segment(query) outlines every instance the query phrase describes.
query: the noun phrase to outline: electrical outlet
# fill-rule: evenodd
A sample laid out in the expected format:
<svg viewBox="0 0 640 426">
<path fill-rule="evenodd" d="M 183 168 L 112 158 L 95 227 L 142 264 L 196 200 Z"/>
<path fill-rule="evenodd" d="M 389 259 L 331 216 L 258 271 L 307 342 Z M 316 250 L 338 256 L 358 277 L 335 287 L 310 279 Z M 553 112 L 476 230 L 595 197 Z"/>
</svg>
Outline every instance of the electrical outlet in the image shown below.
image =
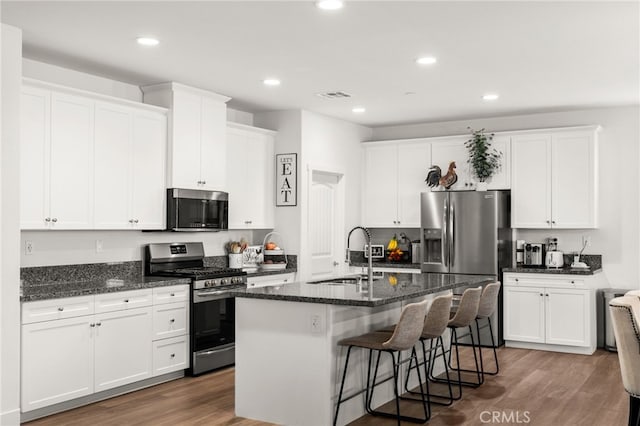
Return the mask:
<svg viewBox="0 0 640 426">
<path fill-rule="evenodd" d="M 310 320 L 311 332 L 315 334 L 321 333 L 323 332 L 323 328 L 322 319 L 320 315 L 311 315 Z"/>
<path fill-rule="evenodd" d="M 25 244 L 25 255 L 31 255 L 33 254 L 34 246 L 32 241 L 26 241 Z"/>
<path fill-rule="evenodd" d="M 95 248 L 97 253 L 99 253 L 103 251 L 103 241 L 98 239 L 97 238 Z"/>
</svg>

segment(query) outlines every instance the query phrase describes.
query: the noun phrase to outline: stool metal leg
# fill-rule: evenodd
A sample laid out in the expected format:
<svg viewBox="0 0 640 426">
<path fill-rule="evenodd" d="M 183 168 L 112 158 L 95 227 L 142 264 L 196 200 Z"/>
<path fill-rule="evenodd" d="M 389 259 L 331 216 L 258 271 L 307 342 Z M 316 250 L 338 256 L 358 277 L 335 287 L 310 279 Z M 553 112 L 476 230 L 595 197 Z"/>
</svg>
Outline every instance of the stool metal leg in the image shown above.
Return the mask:
<svg viewBox="0 0 640 426">
<path fill-rule="evenodd" d="M 333 423 L 334 426 L 337 424 L 337 421 L 340 405 L 342 401 L 342 395 L 344 387 L 347 371 L 351 350 L 354 346 L 349 346 L 347 352 L 345 363 L 344 370 L 341 383 L 338 399 L 336 406 L 336 410 Z"/>
</svg>

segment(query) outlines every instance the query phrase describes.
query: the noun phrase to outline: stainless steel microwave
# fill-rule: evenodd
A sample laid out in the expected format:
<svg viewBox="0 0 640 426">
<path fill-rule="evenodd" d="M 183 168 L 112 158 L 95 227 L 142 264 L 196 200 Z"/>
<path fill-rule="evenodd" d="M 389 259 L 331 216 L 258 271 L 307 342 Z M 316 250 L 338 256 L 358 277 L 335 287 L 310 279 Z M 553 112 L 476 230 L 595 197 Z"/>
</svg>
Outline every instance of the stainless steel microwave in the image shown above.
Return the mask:
<svg viewBox="0 0 640 426">
<path fill-rule="evenodd" d="M 167 230 L 176 231 L 218 231 L 228 229 L 228 193 L 220 191 L 210 191 L 173 188 L 167 189 Z"/>
</svg>

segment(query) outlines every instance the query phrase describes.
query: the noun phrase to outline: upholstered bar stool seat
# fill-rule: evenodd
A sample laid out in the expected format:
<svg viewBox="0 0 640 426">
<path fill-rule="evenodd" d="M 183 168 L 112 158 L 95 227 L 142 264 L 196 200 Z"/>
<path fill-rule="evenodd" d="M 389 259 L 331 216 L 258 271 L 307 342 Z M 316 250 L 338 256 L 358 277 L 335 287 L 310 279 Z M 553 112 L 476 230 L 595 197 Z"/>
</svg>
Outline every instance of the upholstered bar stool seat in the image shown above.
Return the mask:
<svg viewBox="0 0 640 426">
<path fill-rule="evenodd" d="M 639 319 L 640 313 L 640 297 L 632 294 L 612 299 L 609 305 L 617 348 L 623 385 L 630 397 L 628 426 L 640 426 L 640 323 Z"/>
<path fill-rule="evenodd" d="M 343 401 L 342 397 L 351 349 L 356 348 L 369 349 L 367 376 L 365 391 L 365 410 L 373 415 L 397 419 L 398 425 L 403 421 L 423 423 L 429 419 L 430 413 L 425 394 L 421 387 L 421 401 L 424 412 L 424 418 L 419 418 L 406 416 L 400 414 L 400 397 L 398 389 L 399 366 L 403 363 L 401 359 L 401 351 L 411 350 L 410 362 L 418 362 L 414 345 L 416 344 L 422 332 L 428 300 L 422 302 L 409 304 L 402 309 L 399 321 L 392 333 L 384 332 L 371 332 L 341 340 L 337 345 L 348 346 L 343 375 L 334 418 L 334 426 L 337 422 L 340 406 Z M 370 408 L 375 388 L 377 384 L 376 380 L 382 352 L 389 353 L 393 364 L 393 381 L 396 409 L 396 414 L 374 410 Z M 377 357 L 373 377 L 371 381 L 371 367 L 373 355 L 373 351 L 377 351 Z"/>
</svg>

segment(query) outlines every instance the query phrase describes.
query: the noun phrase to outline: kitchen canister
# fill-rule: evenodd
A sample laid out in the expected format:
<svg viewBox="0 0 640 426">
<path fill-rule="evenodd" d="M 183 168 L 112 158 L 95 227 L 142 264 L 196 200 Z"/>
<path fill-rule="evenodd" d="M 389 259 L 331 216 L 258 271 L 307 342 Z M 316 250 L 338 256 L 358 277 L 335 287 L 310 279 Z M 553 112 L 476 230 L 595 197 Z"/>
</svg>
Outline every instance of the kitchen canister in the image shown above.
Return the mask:
<svg viewBox="0 0 640 426">
<path fill-rule="evenodd" d="M 243 254 L 241 253 L 231 253 L 227 256 L 229 256 L 229 268 L 234 269 L 242 269 L 243 265 Z"/>
</svg>

